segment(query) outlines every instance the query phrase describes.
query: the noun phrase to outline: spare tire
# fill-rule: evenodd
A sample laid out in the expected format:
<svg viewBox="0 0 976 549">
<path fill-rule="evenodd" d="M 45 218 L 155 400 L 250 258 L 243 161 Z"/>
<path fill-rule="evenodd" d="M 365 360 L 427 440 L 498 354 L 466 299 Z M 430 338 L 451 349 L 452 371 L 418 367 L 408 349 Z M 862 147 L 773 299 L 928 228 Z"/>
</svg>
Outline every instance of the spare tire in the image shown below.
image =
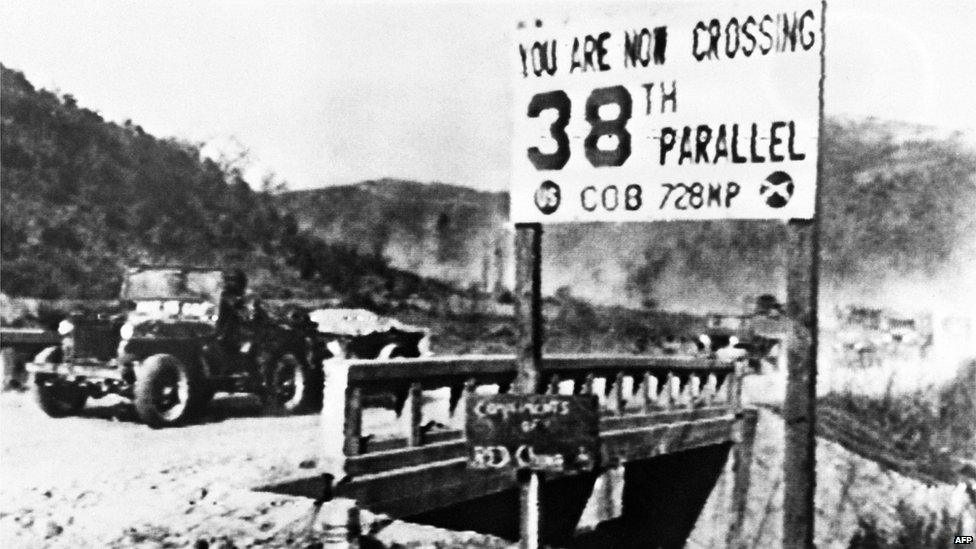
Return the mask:
<svg viewBox="0 0 976 549">
<path fill-rule="evenodd" d="M 166 354 L 158 354 L 150 357 L 143 363 L 135 384 L 135 406 L 140 419 L 151 428 L 171 427 L 183 424 L 199 412 L 204 391 L 199 369 L 191 365 L 185 364 L 176 357 Z"/>
</svg>

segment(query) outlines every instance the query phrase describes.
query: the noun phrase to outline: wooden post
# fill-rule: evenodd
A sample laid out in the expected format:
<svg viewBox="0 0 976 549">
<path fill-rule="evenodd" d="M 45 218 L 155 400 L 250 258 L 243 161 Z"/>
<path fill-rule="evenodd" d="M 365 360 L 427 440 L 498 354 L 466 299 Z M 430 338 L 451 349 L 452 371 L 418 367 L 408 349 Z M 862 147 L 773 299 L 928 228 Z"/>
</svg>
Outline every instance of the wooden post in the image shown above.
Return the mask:
<svg viewBox="0 0 976 549">
<path fill-rule="evenodd" d="M 516 224 L 515 247 L 516 270 L 515 293 L 515 319 L 517 327 L 517 347 L 516 351 L 517 369 L 514 391 L 521 394 L 533 394 L 538 392 L 542 359 L 541 263 L 541 245 L 542 225 L 537 223 Z M 540 545 L 540 522 L 541 518 L 540 493 L 541 478 L 538 472 L 526 471 L 519 474 L 520 488 L 520 548 L 525 549 L 537 549 Z"/>
<path fill-rule="evenodd" d="M 786 392 L 783 409 L 785 424 L 783 544 L 785 548 L 812 548 L 814 531 L 814 497 L 816 482 L 815 457 L 815 430 L 817 330 L 817 298 L 818 268 L 817 221 L 791 221 L 789 225 L 789 268 L 787 284 L 787 306 L 792 322 L 792 331 L 788 344 Z"/>
<path fill-rule="evenodd" d="M 787 311 L 793 325 L 787 343 L 787 383 L 783 409 L 785 424 L 783 543 L 784 548 L 814 548 L 816 469 L 816 441 L 815 437 L 818 334 L 819 231 L 820 198 L 823 180 L 823 132 L 825 44 L 824 38 L 821 43 L 821 68 L 819 98 L 819 133 L 815 203 L 813 220 L 791 220 L 787 225 L 788 242 Z M 821 36 L 824 37 L 826 2 L 821 3 Z"/>
<path fill-rule="evenodd" d="M 421 427 L 422 415 L 422 405 L 423 397 L 421 384 L 418 382 L 413 382 L 410 386 L 408 392 L 407 402 L 402 413 L 406 417 L 407 429 L 407 439 L 409 447 L 417 447 L 423 444 Z"/>
<path fill-rule="evenodd" d="M 537 393 L 540 376 L 539 372 L 542 358 L 541 266 L 541 245 L 542 225 L 537 223 L 516 224 L 515 245 L 516 272 L 515 291 L 515 318 L 517 330 L 517 375 L 515 381 L 515 392 L 525 394 Z"/>
<path fill-rule="evenodd" d="M 748 501 L 748 493 L 750 485 L 750 471 L 758 417 L 757 411 L 753 409 L 746 409 L 737 413 L 734 442 L 732 453 L 733 486 L 730 510 L 731 519 L 730 528 L 727 534 L 726 545 L 728 549 L 743 549 L 747 546 L 745 533 L 743 529 Z"/>
</svg>

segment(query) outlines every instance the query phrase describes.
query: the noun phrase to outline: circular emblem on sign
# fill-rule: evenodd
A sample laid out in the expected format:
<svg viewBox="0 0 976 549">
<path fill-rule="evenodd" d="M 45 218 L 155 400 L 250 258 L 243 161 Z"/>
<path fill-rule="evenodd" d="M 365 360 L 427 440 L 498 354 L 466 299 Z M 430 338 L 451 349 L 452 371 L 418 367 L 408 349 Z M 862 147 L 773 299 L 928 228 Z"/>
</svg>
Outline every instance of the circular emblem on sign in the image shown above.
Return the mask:
<svg viewBox="0 0 976 549">
<path fill-rule="evenodd" d="M 535 203 L 538 208 L 543 214 L 548 215 L 556 211 L 560 205 L 561 195 L 559 186 L 553 182 L 547 180 L 541 184 L 535 193 L 534 198 Z"/>
<path fill-rule="evenodd" d="M 760 194 L 764 198 L 767 205 L 773 208 L 782 208 L 789 202 L 794 192 L 794 183 L 791 177 L 786 173 L 782 171 L 776 171 L 769 175 L 760 186 Z"/>
</svg>

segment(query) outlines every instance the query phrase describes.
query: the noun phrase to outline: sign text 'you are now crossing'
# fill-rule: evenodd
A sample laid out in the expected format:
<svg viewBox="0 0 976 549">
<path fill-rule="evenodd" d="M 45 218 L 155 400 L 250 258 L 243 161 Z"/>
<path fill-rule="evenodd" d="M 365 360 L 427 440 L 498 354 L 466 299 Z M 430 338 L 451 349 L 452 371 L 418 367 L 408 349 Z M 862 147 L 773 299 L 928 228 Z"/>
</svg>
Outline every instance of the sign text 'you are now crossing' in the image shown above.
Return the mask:
<svg viewBox="0 0 976 549">
<path fill-rule="evenodd" d="M 819 1 L 716 2 L 656 3 L 627 10 L 625 17 L 606 13 L 574 13 L 569 18 L 527 21 L 520 24 L 512 50 L 515 94 L 511 220 L 518 222 L 643 221 L 689 219 L 772 219 L 811 218 L 814 214 L 819 116 L 820 55 L 823 41 Z"/>
</svg>

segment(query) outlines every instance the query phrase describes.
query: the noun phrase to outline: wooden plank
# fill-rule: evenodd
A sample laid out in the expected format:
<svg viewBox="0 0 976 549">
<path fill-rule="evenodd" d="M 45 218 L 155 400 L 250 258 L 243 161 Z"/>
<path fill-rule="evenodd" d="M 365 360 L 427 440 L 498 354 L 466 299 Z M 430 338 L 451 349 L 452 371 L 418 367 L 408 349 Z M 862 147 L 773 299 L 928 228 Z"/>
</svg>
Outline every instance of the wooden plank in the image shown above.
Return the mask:
<svg viewBox="0 0 976 549">
<path fill-rule="evenodd" d="M 517 370 L 517 359 L 515 355 L 467 355 L 463 356 L 444 356 L 408 359 L 368 360 L 350 360 L 350 382 L 391 381 L 418 381 L 424 378 L 440 378 L 474 377 L 503 374 L 515 374 Z M 615 375 L 616 371 L 624 370 L 632 374 L 647 370 L 656 370 L 728 372 L 734 369 L 731 363 L 697 357 L 626 355 L 621 354 L 577 355 L 554 354 L 542 357 L 540 370 L 544 372 L 563 373 L 610 370 Z M 563 379 L 573 377 L 563 374 Z"/>
<path fill-rule="evenodd" d="M 733 442 L 735 418 L 731 416 L 722 416 L 715 418 L 696 421 L 665 424 L 647 428 L 627 429 L 600 433 L 607 455 L 626 461 L 631 461 L 651 458 L 659 455 L 678 452 L 695 448 Z"/>
<path fill-rule="evenodd" d="M 543 357 L 542 371 L 615 370 L 643 370 L 647 369 L 676 370 L 728 371 L 733 369 L 732 363 L 707 358 L 674 356 L 653 356 L 614 354 L 582 355 L 554 354 Z"/>
<path fill-rule="evenodd" d="M 411 381 L 437 377 L 450 378 L 461 378 L 476 377 L 497 374 L 515 374 L 516 370 L 515 357 L 511 355 L 483 356 L 471 355 L 473 356 L 444 356 L 419 359 L 363 360 L 350 361 L 350 381 L 360 383 L 375 381 Z"/>
<path fill-rule="evenodd" d="M 399 437 L 375 438 L 365 437 L 361 444 L 360 455 L 364 455 L 394 450 L 398 450 L 410 447 L 407 437 L 403 436 Z M 456 440 L 463 440 L 464 437 L 463 430 L 455 429 L 432 431 L 423 434 L 423 439 L 425 444 L 436 444 Z"/>
<path fill-rule="evenodd" d="M 466 445 L 464 439 L 457 439 L 453 441 L 431 444 L 415 448 L 404 447 L 400 449 L 371 453 L 353 457 L 347 460 L 347 475 L 356 476 L 375 474 L 382 472 L 417 466 L 457 458 L 465 458 L 467 454 Z M 405 441 L 399 441 L 405 445 Z"/>
<path fill-rule="evenodd" d="M 665 424 L 685 422 L 731 415 L 730 411 L 727 407 L 716 406 L 687 410 L 654 412 L 646 414 L 636 414 L 617 417 L 607 417 L 601 418 L 600 425 L 601 433 L 616 430 L 644 428 Z"/>
<path fill-rule="evenodd" d="M 722 406 L 711 406 L 692 410 L 658 411 L 647 414 L 629 414 L 621 417 L 609 416 L 600 418 L 600 426 L 601 432 L 612 430 L 627 429 L 647 427 L 661 424 L 691 421 L 699 419 L 707 419 L 731 414 L 729 408 Z M 393 437 L 378 439 L 367 439 L 361 443 L 359 455 L 364 456 L 409 448 L 406 437 Z M 428 432 L 424 434 L 424 441 L 426 445 L 436 444 L 453 441 L 463 440 L 464 436 L 463 430 L 451 429 Z"/>
<path fill-rule="evenodd" d="M 350 482 L 336 486 L 336 495 L 354 499 L 362 506 L 376 512 L 385 513 L 395 517 L 409 516 L 517 487 L 515 476 L 510 471 L 500 472 L 473 471 L 466 468 L 466 458 L 460 458 L 429 464 L 425 466 L 398 470 L 394 473 L 374 475 L 355 478 Z"/>
</svg>

